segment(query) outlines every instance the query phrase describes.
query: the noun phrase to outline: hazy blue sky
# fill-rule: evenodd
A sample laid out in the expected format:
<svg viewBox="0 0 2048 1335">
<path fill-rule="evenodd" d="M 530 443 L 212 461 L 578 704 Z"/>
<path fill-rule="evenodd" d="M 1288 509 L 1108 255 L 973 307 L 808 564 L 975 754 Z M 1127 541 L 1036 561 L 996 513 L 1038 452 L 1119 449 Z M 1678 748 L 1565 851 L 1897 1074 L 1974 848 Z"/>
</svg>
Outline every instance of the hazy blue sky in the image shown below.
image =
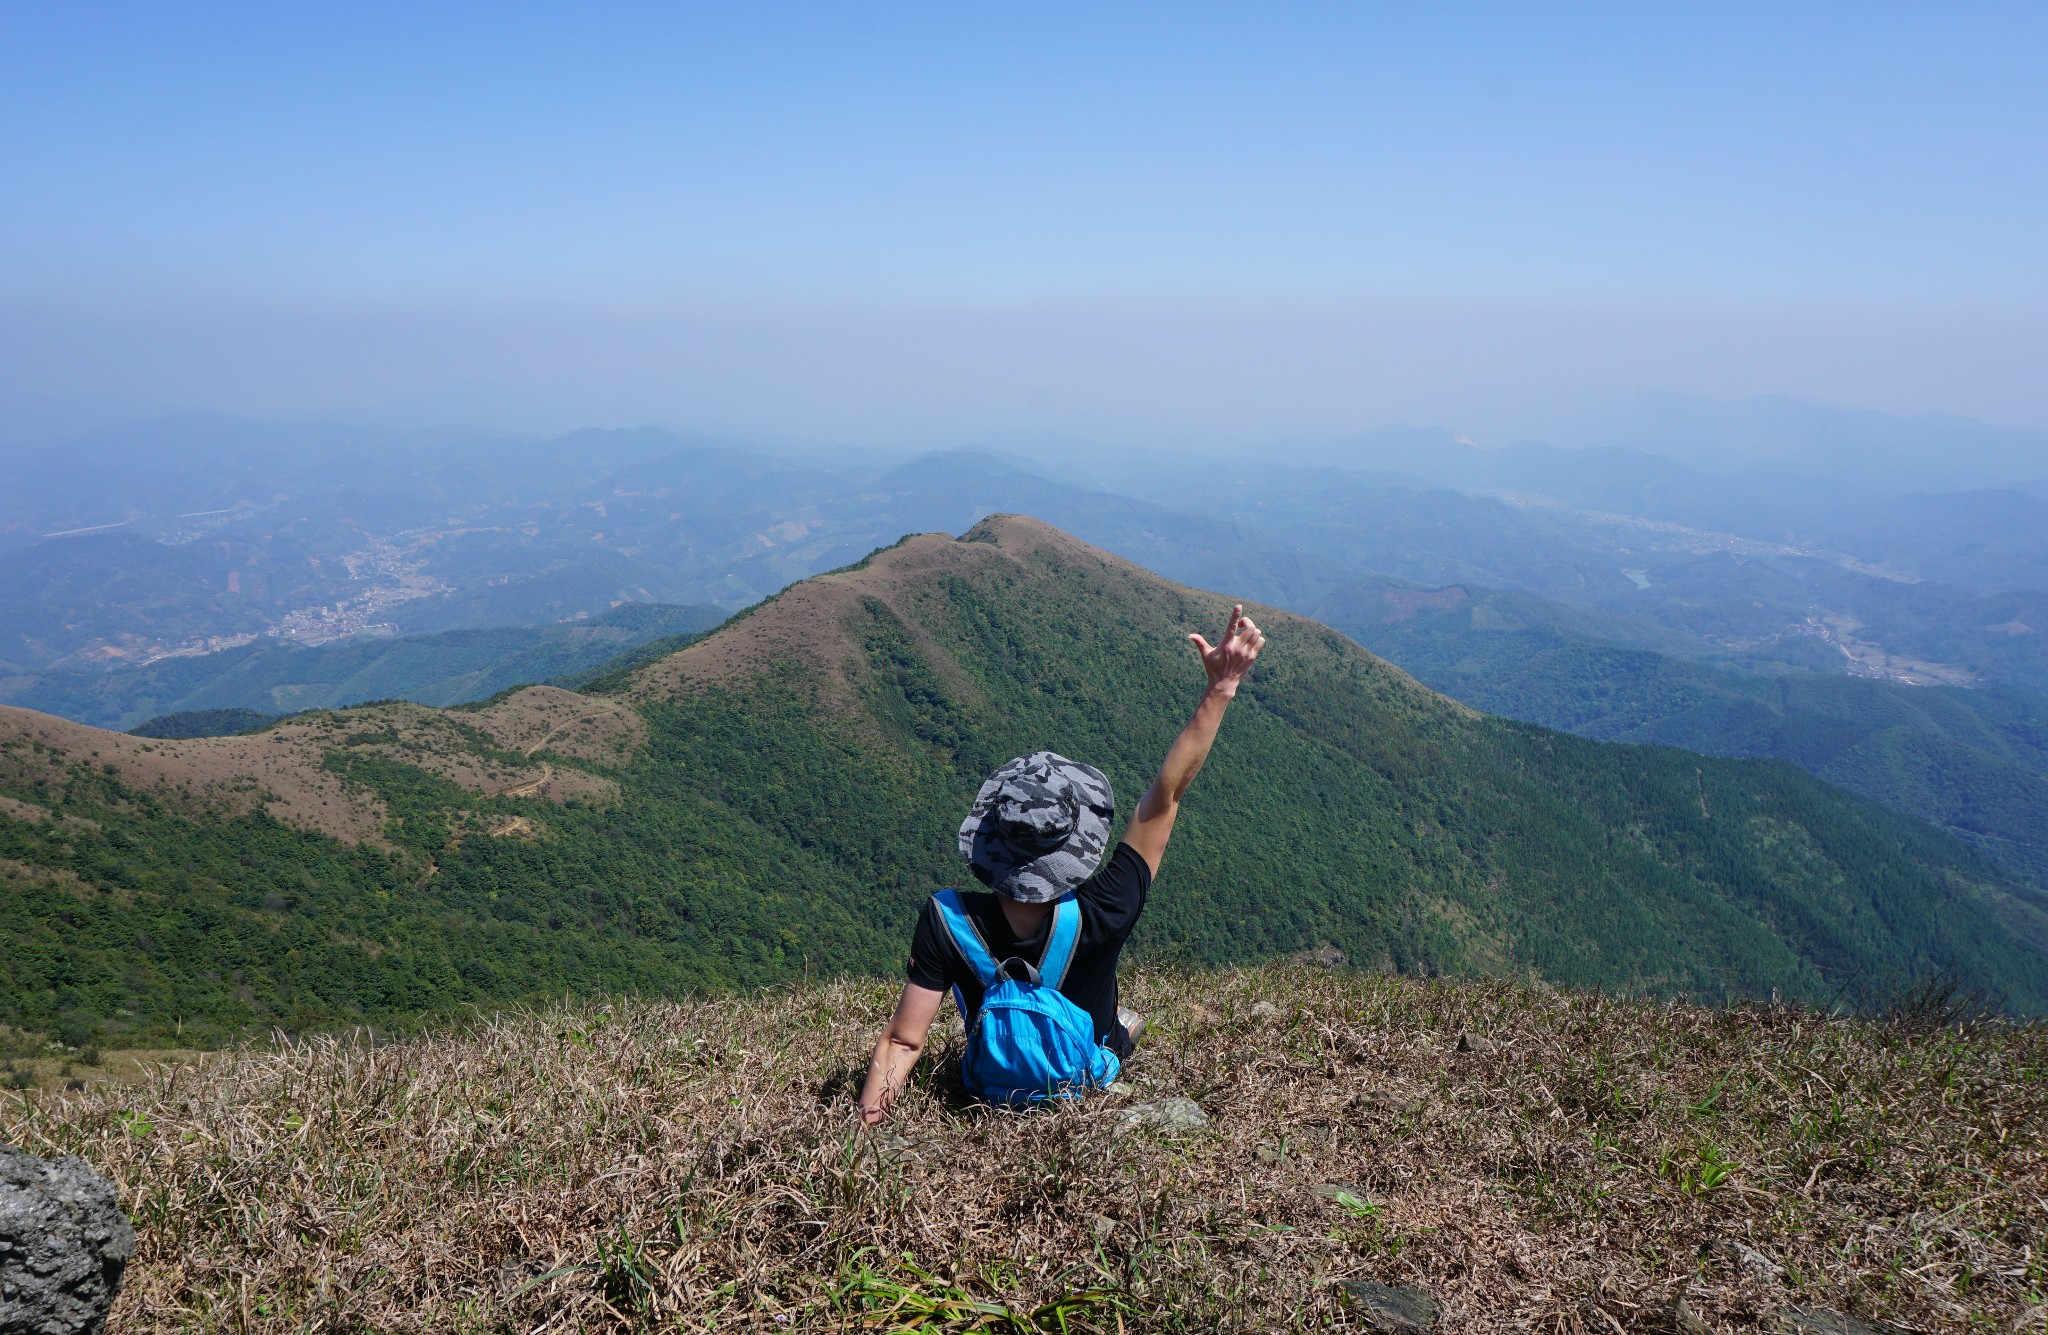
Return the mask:
<svg viewBox="0 0 2048 1335">
<path fill-rule="evenodd" d="M 640 419 L 857 438 L 1046 430 L 1158 439 L 1328 432 L 1405 418 L 1511 433 L 1631 389 L 1788 394 L 1902 410 L 1940 408 L 2048 426 L 2048 5 L 778 5 L 48 5 L 0 4 L 0 392 L 117 394 L 239 408 L 554 422 Z"/>
</svg>

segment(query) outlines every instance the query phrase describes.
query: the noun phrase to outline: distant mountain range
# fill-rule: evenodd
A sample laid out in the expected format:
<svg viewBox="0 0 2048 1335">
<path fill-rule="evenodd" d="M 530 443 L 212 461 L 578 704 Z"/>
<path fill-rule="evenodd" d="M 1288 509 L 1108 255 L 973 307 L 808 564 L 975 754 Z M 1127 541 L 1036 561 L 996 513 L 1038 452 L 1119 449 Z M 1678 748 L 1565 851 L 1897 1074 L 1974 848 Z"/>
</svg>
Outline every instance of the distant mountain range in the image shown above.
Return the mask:
<svg viewBox="0 0 2048 1335">
<path fill-rule="evenodd" d="M 1952 831 L 2022 878 L 2041 880 L 2039 787 L 2013 759 L 2031 753 L 2032 701 L 2048 693 L 2047 497 L 2023 489 L 1901 496 L 1784 474 L 1711 475 L 1636 449 L 1474 448 L 1442 430 L 1389 428 L 1331 454 L 1375 469 L 1136 454 L 1036 452 L 1022 461 L 975 449 L 923 456 L 892 466 L 767 455 L 653 431 L 583 432 L 545 442 L 190 418 L 105 432 L 43 462 L 64 523 L 105 517 L 80 505 L 81 478 L 96 470 L 135 519 L 121 528 L 0 550 L 0 659 L 13 632 L 14 669 L 0 674 L 0 700 L 118 729 L 167 713 L 243 709 L 275 714 L 391 696 L 440 706 L 484 697 L 518 682 L 574 677 L 615 652 L 689 630 L 912 530 L 962 531 L 990 511 L 1031 512 L 1153 571 L 1323 617 L 1437 686 L 1480 707 L 1605 739 L 1667 741 L 1709 754 L 1776 756 Z M 1379 600 L 1398 585 L 1463 591 L 1471 603 L 1391 621 Z M 1903 720 L 1904 733 L 1841 726 L 1843 711 Z M 141 661 L 208 636 L 233 648 Z M 161 519 L 170 508 L 225 504 L 218 513 Z M 39 505 L 30 485 L 0 505 Z"/>
<path fill-rule="evenodd" d="M 1128 810 L 1191 704 L 1200 678 L 1181 636 L 1220 621 L 1225 599 L 1170 583 L 1036 521 L 999 517 L 966 533 L 910 538 L 844 570 L 799 583 L 676 653 L 640 656 L 577 692 L 542 686 L 449 712 L 396 704 L 305 715 L 251 736 L 178 741 L 130 737 L 0 708 L 0 1019 L 69 1036 L 227 1035 L 253 1026 L 401 1020 L 463 1003 L 592 990 L 665 991 L 897 966 L 917 901 L 960 875 L 949 835 L 980 777 L 1008 754 L 1048 746 L 1104 767 Z M 1145 954 L 1218 963 L 1334 944 L 1363 965 L 1426 973 L 1510 972 L 1649 993 L 1839 1001 L 1943 969 L 2032 1011 L 2048 1010 L 2048 904 L 1953 840 L 1781 765 L 1599 743 L 1471 713 L 1311 621 L 1261 608 L 1273 640 L 1189 806 L 1139 937 Z"/>
<path fill-rule="evenodd" d="M 0 679 L 0 702 L 50 713 L 98 727 L 125 730 L 165 714 L 238 710 L 273 716 L 392 698 L 444 707 L 484 699 L 507 688 L 586 673 L 641 645 L 696 634 L 724 620 L 725 612 L 713 607 L 631 603 L 582 619 L 542 625 L 451 631 L 405 637 L 357 639 L 311 647 L 263 641 L 208 654 L 168 658 L 146 666 L 98 672 L 49 673 Z"/>
<path fill-rule="evenodd" d="M 1779 396 L 1720 401 L 1670 394 L 1640 396 L 1579 429 L 1581 441 L 1622 445 L 1656 453 L 1710 472 L 1756 471 L 1832 479 L 1874 494 L 1966 490 L 2048 479 L 2048 431 L 1998 426 L 1951 414 L 1929 413 L 1903 416 L 1873 411 L 1824 407 Z"/>
</svg>

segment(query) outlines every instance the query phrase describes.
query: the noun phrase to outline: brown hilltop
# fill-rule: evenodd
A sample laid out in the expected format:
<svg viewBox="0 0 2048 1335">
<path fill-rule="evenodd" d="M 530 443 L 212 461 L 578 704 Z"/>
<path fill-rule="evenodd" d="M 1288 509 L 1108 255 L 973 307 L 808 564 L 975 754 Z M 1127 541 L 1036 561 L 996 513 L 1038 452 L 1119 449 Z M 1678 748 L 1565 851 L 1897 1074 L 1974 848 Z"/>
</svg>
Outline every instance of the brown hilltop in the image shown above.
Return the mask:
<svg viewBox="0 0 2048 1335">
<path fill-rule="evenodd" d="M 1177 584 L 1037 519 L 1013 513 L 987 516 L 958 539 L 946 533 L 913 534 L 857 564 L 795 584 L 705 638 L 640 670 L 626 694 L 637 701 L 659 700 L 695 686 L 747 676 L 788 660 L 825 670 L 819 683 L 832 706 L 852 704 L 852 683 L 865 671 L 849 628 L 872 602 L 886 607 L 919 644 L 936 673 L 969 700 L 977 693 L 947 652 L 933 650 L 920 628 L 920 609 L 943 595 L 942 577 L 1060 578 L 1074 586 L 1077 597 L 1120 604 L 1143 603 L 1166 625 L 1216 638 L 1233 603 L 1231 598 Z M 1394 680 L 1461 713 L 1471 712 L 1415 682 L 1410 677 L 1321 624 L 1271 606 L 1246 602 L 1243 606 L 1268 632 L 1311 633 Z"/>
</svg>

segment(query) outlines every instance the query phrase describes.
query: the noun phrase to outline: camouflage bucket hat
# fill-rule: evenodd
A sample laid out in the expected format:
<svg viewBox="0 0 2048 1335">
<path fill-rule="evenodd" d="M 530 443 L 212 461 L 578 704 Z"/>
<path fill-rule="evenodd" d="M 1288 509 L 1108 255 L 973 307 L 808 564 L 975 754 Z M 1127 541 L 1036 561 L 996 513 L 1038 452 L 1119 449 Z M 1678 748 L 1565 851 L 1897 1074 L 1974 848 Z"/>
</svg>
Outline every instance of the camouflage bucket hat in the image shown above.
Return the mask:
<svg viewBox="0 0 2048 1335">
<path fill-rule="evenodd" d="M 1106 850 L 1115 805 L 1110 784 L 1103 772 L 1046 750 L 1005 763 L 983 784 L 959 832 L 958 845 L 977 877 L 1001 895 L 1025 903 L 1052 902 L 1071 892 L 1096 872 Z"/>
</svg>

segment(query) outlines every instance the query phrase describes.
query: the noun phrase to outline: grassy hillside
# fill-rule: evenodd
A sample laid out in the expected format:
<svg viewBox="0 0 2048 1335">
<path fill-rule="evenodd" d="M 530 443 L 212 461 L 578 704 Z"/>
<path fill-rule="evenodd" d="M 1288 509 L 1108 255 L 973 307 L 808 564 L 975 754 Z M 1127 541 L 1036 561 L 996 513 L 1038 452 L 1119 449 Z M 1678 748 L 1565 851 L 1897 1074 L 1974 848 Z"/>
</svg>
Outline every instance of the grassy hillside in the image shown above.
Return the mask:
<svg viewBox="0 0 2048 1335">
<path fill-rule="evenodd" d="M 1200 672 L 1181 635 L 1220 623 L 1226 601 L 1162 581 L 1031 520 L 991 519 L 960 540 L 929 534 L 790 589 L 680 652 L 573 692 L 521 692 L 474 712 L 395 707 L 306 716 L 254 737 L 151 743 L 0 712 L 0 916 L 3 1020 L 73 1034 L 394 1019 L 464 1003 L 607 989 L 656 993 L 898 969 L 915 906 L 932 888 L 960 880 L 951 833 L 983 774 L 1008 755 L 1049 746 L 1103 767 L 1128 811 L 1193 702 Z M 2045 918 L 1963 848 L 1782 766 L 1716 761 L 1666 748 L 1618 748 L 1469 713 L 1311 621 L 1262 610 L 1273 644 L 1235 708 L 1190 804 L 1136 944 L 1150 958 L 1226 964 L 1332 943 L 1363 964 L 1415 974 L 1532 973 L 1557 982 L 1721 1000 L 1770 994 L 1828 1002 L 1946 967 L 2034 1012 L 2048 1007 Z M 604 745 L 585 745 L 571 726 L 610 729 Z"/>
<path fill-rule="evenodd" d="M 203 1059 L 138 1086 L 0 1097 L 0 1141 L 83 1155 L 114 1180 L 140 1234 L 111 1328 L 116 1330 L 687 1331 L 1183 1332 L 1360 1329 L 1345 1282 L 1421 1287 L 1441 1303 L 1443 1332 L 1672 1331 L 1678 1301 L 1714 1332 L 1777 1332 L 1787 1311 L 1827 1309 L 1927 1333 L 2035 1330 L 2048 1289 L 2042 1124 L 2048 1116 L 2048 1034 L 2038 1027 L 1871 1024 L 1764 1006 L 1732 1012 L 1625 1002 L 1504 982 L 1458 984 L 1291 967 L 1219 975 L 1140 971 L 1126 993 L 1155 1023 L 1126 1075 L 1132 1089 L 1038 1115 L 987 1113 L 961 1098 L 949 1017 L 891 1128 L 872 1135 L 846 1116 L 864 1057 L 893 999 L 881 983 L 848 983 L 688 1004 L 590 1003 L 512 1015 L 395 1046 L 326 1041 Z M 1178 1133 L 1125 1124 L 1135 1109 L 1173 1096 L 1193 1100 L 1211 1121 Z"/>
<path fill-rule="evenodd" d="M 2048 698 L 2008 688 L 1957 689 L 1836 676 L 1742 676 L 1631 647 L 1601 643 L 1581 629 L 1583 614 L 1524 595 L 1458 586 L 1422 591 L 1367 579 L 1321 601 L 1317 614 L 1427 683 L 1477 708 L 1602 740 L 1673 745 L 1706 754 L 1781 759 L 1897 811 L 1937 824 L 2035 887 L 2048 888 Z"/>
</svg>

